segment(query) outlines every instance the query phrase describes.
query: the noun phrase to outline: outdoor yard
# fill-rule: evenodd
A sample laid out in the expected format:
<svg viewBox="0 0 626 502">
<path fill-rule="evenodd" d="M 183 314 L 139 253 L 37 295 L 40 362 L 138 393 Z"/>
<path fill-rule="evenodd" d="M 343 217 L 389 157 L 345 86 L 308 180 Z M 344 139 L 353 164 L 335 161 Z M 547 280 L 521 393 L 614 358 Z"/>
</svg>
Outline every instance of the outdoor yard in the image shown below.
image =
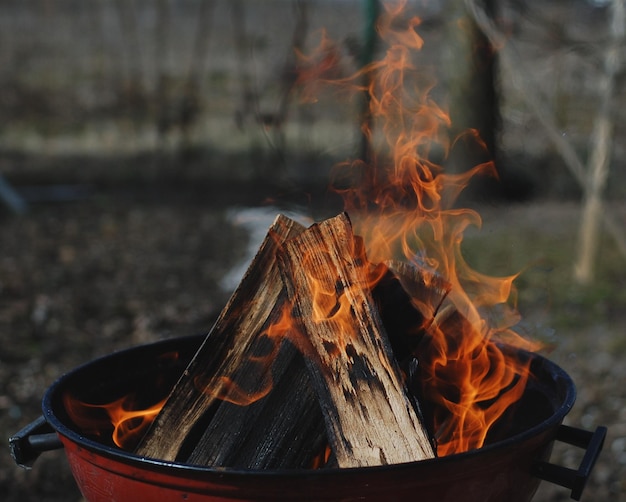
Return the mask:
<svg viewBox="0 0 626 502">
<path fill-rule="evenodd" d="M 41 414 L 41 398 L 52 382 L 66 371 L 113 351 L 168 338 L 208 332 L 229 297 L 275 213 L 299 214 L 308 221 L 334 216 L 343 209 L 341 198 L 327 190 L 335 165 L 364 153 L 359 123 L 364 100 L 330 90 L 322 91 L 318 100 L 301 101 L 304 92 L 293 83 L 299 63 L 292 47 L 313 52 L 325 27 L 342 60 L 335 77 L 345 77 L 356 70 L 367 22 L 366 2 L 295 0 L 168 1 L 84 2 L 66 0 L 55 2 L 0 2 L 0 173 L 28 205 L 24 213 L 0 204 L 0 434 L 5 440 Z M 516 274 L 517 304 L 522 319 L 515 329 L 543 345 L 541 353 L 565 369 L 577 385 L 578 400 L 564 422 L 588 430 L 607 425 L 608 437 L 581 500 L 626 502 L 626 260 L 623 237 L 626 231 L 626 89 L 623 69 L 616 73 L 612 98 L 612 142 L 593 279 L 584 285 L 575 279 L 585 184 L 575 173 L 577 162 L 587 168 L 602 97 L 599 93 L 609 22 L 607 2 L 502 1 L 496 21 L 511 50 L 497 76 L 501 122 L 497 136 L 500 180 L 488 194 L 476 189 L 466 201 L 482 217 L 483 228 L 469 227 L 462 245 L 463 257 L 478 271 L 495 277 Z M 78 502 L 82 500 L 62 450 L 44 453 L 29 472 L 16 466 L 6 447 L 0 455 L 0 500 Z M 409 7 L 423 19 L 416 29 L 424 39 L 418 70 L 408 73 L 446 83 L 450 78 L 446 48 L 451 8 L 463 2 L 408 1 Z M 570 499 L 567 490 L 544 482 L 532 502 L 563 502 Z M 581 453 L 571 446 L 556 445 L 552 462 L 576 468 Z M 445 85 L 433 85 L 433 97 L 445 101 Z"/>
</svg>

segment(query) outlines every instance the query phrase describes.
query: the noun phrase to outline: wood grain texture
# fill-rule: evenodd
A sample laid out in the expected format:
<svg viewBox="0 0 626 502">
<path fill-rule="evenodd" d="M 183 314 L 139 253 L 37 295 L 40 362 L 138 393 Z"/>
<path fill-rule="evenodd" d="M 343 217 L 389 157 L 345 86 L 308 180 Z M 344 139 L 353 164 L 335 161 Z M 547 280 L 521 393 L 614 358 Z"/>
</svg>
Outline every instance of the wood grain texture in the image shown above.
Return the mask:
<svg viewBox="0 0 626 502">
<path fill-rule="evenodd" d="M 165 460 L 185 460 L 190 453 L 188 445 L 194 443 L 202 433 L 201 426 L 210 423 L 210 415 L 234 387 L 226 383 L 253 357 L 254 341 L 270 320 L 283 291 L 283 286 L 275 260 L 277 248 L 286 240 L 302 231 L 304 227 L 280 214 L 271 226 L 265 239 L 243 278 L 201 346 L 170 394 L 168 399 L 135 451 L 138 455 Z"/>
<path fill-rule="evenodd" d="M 312 386 L 306 365 L 301 354 L 288 340 L 283 340 L 271 363 L 259 369 L 249 364 L 242 364 L 240 370 L 234 377 L 236 381 L 251 388 L 268 377 L 267 373 L 271 373 L 271 390 L 263 397 L 246 406 L 242 406 L 226 401 L 220 402 L 207 427 L 194 445 L 187 462 L 193 464 L 252 469 L 278 469 L 311 468 L 315 460 L 323 451 L 327 443 L 327 439 L 322 411 Z"/>
<path fill-rule="evenodd" d="M 306 335 L 297 344 L 306 356 L 312 379 L 323 409 L 329 440 L 340 467 L 357 467 L 408 462 L 434 457 L 433 448 L 417 414 L 409 400 L 380 318 L 375 308 L 366 282 L 364 256 L 359 255 L 348 216 L 343 214 L 315 225 L 285 243 L 278 254 L 278 264 L 290 299 L 294 305 L 293 312 Z"/>
</svg>

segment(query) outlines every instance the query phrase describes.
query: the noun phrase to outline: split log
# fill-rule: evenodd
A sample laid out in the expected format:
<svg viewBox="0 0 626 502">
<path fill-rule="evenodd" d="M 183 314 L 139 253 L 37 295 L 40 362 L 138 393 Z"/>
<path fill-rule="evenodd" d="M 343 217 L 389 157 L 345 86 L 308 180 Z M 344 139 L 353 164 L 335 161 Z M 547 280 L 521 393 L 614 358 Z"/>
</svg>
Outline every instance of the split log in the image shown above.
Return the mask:
<svg viewBox="0 0 626 502">
<path fill-rule="evenodd" d="M 306 334 L 295 342 L 306 356 L 313 383 L 323 408 L 329 440 L 336 456 L 339 467 L 355 467 L 406 462 L 435 457 L 434 451 L 419 418 L 408 397 L 381 320 L 373 303 L 366 281 L 364 253 L 358 247 L 347 215 L 343 214 L 313 226 L 284 244 L 278 255 L 278 265 L 290 299 L 293 303 L 293 314 Z"/>
<path fill-rule="evenodd" d="M 385 271 L 372 290 L 372 297 L 377 307 L 392 347 L 394 356 L 401 364 L 409 358 L 413 357 L 416 348 L 434 320 L 452 286 L 440 276 L 410 263 L 397 261 L 389 261 L 379 266 L 385 267 Z"/>
<path fill-rule="evenodd" d="M 273 343 L 261 336 L 281 313 L 285 293 L 275 260 L 277 248 L 286 240 L 302 231 L 302 226 L 280 214 L 270 229 L 256 256 L 210 332 L 170 394 L 165 404 L 135 451 L 138 455 L 172 461 L 192 461 L 199 464 L 241 467 L 307 467 L 325 440 L 321 410 L 307 382 L 306 369 L 295 349 L 282 345 L 272 363 L 259 363 L 264 344 Z M 237 402 L 249 395 L 264 392 L 273 368 L 278 394 L 289 393 L 300 400 L 295 404 L 286 398 L 254 403 L 249 407 L 231 403 Z M 250 446 L 249 437 L 253 432 L 259 444 Z M 267 417 L 270 412 L 272 417 L 281 417 L 278 423 Z M 302 440 L 296 440 L 304 431 L 309 435 Z M 245 422 L 247 429 L 238 430 Z"/>
<path fill-rule="evenodd" d="M 268 364 L 264 364 L 263 372 L 271 371 L 272 388 L 264 397 L 244 406 L 226 401 L 219 402 L 217 409 L 186 461 L 190 464 L 253 469 L 272 469 L 311 468 L 328 443 L 321 409 L 311 383 L 302 354 L 286 339 Z M 251 371 L 250 365 L 244 364 L 234 377 L 240 386 L 253 387 L 255 382 L 266 380 L 268 375 Z"/>
<path fill-rule="evenodd" d="M 423 339 L 428 336 L 428 329 L 432 326 L 452 286 L 440 276 L 407 262 L 389 261 L 384 264 L 386 271 L 372 290 L 372 296 L 376 304 L 389 339 L 394 356 L 403 373 L 409 396 L 424 428 L 428 433 L 431 444 L 436 452 L 436 444 L 432 405 L 425 395 L 420 377 L 421 367 L 421 353 L 418 348 Z"/>
</svg>

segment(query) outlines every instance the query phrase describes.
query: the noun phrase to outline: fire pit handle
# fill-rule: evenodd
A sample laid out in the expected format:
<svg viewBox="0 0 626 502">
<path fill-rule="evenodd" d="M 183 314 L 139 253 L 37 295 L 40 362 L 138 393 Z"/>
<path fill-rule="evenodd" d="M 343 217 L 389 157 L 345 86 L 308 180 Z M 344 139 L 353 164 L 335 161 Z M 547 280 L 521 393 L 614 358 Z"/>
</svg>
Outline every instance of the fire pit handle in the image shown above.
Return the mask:
<svg viewBox="0 0 626 502">
<path fill-rule="evenodd" d="M 42 452 L 61 448 L 64 446 L 56 433 L 48 423 L 43 416 L 41 416 L 8 439 L 12 457 L 18 466 L 28 469 L 32 468 L 34 462 Z"/>
<path fill-rule="evenodd" d="M 533 466 L 533 475 L 542 479 L 571 489 L 571 499 L 579 500 L 596 461 L 602 449 L 607 432 L 607 428 L 602 426 L 596 428 L 594 432 L 588 431 L 565 425 L 561 425 L 557 432 L 555 440 L 570 444 L 586 450 L 582 460 L 577 470 L 556 465 L 543 461 L 536 461 Z"/>
</svg>

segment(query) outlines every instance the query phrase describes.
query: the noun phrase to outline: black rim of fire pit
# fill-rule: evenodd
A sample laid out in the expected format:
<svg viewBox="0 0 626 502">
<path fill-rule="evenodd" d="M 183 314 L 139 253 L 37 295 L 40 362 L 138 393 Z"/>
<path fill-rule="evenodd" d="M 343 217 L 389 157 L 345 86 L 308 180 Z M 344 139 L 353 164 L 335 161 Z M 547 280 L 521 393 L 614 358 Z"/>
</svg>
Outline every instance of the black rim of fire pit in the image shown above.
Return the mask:
<svg viewBox="0 0 626 502">
<path fill-rule="evenodd" d="M 48 389 L 41 400 L 44 419 L 57 433 L 71 441 L 104 457 L 128 464 L 138 464 L 158 470 L 166 468 L 198 475 L 205 474 L 260 476 L 318 476 L 322 477 L 344 473 L 403 469 L 420 464 L 446 463 L 508 449 L 513 445 L 520 444 L 552 428 L 557 428 L 574 405 L 576 394 L 575 386 L 570 376 L 556 364 L 541 355 L 513 349 L 531 359 L 533 364 L 542 367 L 542 371 L 552 378 L 552 385 L 538 380 L 539 386 L 548 389 L 555 407 L 548 417 L 522 431 L 474 450 L 425 460 L 379 466 L 340 468 L 310 469 L 253 469 L 222 467 L 212 467 L 143 457 L 116 447 L 110 446 L 86 437 L 67 425 L 56 413 L 61 403 L 61 396 L 67 389 L 69 381 L 87 370 L 93 370 L 96 365 L 105 365 L 116 358 L 128 356 L 148 348 L 156 352 L 197 340 L 199 345 L 203 337 L 196 335 L 160 341 L 127 349 L 107 355 L 77 367 L 57 379 Z M 554 387 L 560 389 L 555 392 Z"/>
</svg>

